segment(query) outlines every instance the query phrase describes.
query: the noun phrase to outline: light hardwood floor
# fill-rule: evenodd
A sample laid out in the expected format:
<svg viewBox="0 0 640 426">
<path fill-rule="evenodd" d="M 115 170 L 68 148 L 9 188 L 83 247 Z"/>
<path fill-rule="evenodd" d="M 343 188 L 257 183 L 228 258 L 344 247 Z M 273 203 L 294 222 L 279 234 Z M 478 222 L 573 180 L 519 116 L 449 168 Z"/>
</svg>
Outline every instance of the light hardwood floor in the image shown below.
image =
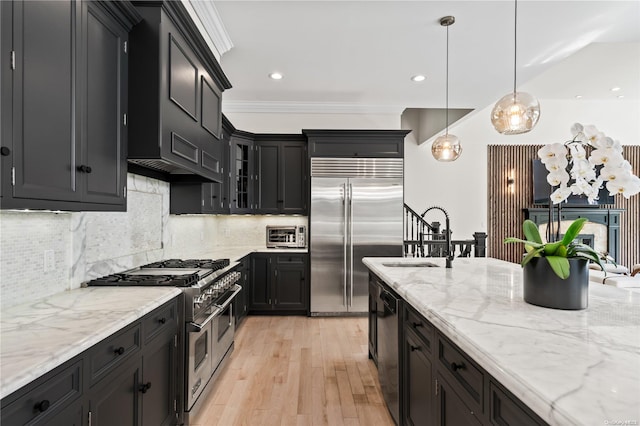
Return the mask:
<svg viewBox="0 0 640 426">
<path fill-rule="evenodd" d="M 192 424 L 197 426 L 270 425 L 301 425 L 390 426 L 394 424 L 388 412 L 379 388 L 376 367 L 368 357 L 367 318 L 311 318 L 295 316 L 251 316 L 246 318 L 235 337 L 235 350 L 224 372 Z"/>
</svg>

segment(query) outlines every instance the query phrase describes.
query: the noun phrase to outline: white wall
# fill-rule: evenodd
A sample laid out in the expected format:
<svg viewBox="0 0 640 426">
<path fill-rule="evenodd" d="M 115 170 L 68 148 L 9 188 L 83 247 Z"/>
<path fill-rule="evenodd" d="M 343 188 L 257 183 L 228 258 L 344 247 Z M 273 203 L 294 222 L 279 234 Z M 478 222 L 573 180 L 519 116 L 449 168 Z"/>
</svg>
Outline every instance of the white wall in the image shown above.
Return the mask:
<svg viewBox="0 0 640 426">
<path fill-rule="evenodd" d="M 393 130 L 400 129 L 400 114 L 368 114 L 364 113 L 342 114 L 320 113 L 322 114 L 301 113 L 297 114 L 293 113 L 225 113 L 226 116 L 237 129 L 255 133 L 300 133 L 302 129 L 388 129 Z"/>
</svg>

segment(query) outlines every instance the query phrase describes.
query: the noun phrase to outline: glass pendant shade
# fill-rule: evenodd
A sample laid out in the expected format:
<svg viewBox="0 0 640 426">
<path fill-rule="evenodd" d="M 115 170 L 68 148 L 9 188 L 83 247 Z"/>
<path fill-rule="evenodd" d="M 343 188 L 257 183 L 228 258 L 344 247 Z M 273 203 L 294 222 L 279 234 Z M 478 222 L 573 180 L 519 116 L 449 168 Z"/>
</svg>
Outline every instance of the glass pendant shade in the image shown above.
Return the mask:
<svg viewBox="0 0 640 426">
<path fill-rule="evenodd" d="M 493 126 L 500 134 L 511 135 L 526 133 L 533 129 L 538 121 L 540 114 L 540 106 L 538 100 L 528 93 L 522 92 L 514 92 L 506 95 L 497 102 L 491 113 L 491 121 Z"/>
<path fill-rule="evenodd" d="M 450 134 L 445 134 L 436 138 L 431 147 L 433 157 L 438 161 L 447 162 L 455 161 L 461 155 L 462 149 L 460 142 L 457 136 Z"/>
</svg>

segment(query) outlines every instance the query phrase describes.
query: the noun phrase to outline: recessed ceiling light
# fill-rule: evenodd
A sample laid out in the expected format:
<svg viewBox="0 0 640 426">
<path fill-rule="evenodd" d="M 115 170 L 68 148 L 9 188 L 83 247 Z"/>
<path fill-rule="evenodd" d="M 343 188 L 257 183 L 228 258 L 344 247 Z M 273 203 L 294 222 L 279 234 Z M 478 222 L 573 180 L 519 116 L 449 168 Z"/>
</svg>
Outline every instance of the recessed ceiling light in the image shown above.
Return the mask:
<svg viewBox="0 0 640 426">
<path fill-rule="evenodd" d="M 610 89 L 612 92 L 616 92 L 620 90 L 621 90 L 621 88 L 616 86 L 617 87 L 613 87 Z"/>
<path fill-rule="evenodd" d="M 624 98 L 624 95 L 618 95 L 617 98 L 620 99 Z"/>
<path fill-rule="evenodd" d="M 284 77 L 283 76 L 281 73 L 276 72 L 269 74 L 269 76 L 272 79 L 276 80 L 280 80 Z"/>
<path fill-rule="evenodd" d="M 423 75 L 416 75 L 411 77 L 411 80 L 415 82 L 421 82 L 425 80 L 427 78 Z"/>
<path fill-rule="evenodd" d="M 584 96 L 580 95 L 576 95 L 575 97 L 576 99 L 580 99 Z"/>
</svg>

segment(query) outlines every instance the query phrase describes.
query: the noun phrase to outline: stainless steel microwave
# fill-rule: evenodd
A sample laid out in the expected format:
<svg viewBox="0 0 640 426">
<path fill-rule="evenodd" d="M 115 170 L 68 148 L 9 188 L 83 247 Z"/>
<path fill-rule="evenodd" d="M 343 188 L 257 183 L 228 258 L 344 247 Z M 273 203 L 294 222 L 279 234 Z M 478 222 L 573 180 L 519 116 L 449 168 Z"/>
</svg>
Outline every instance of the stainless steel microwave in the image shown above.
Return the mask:
<svg viewBox="0 0 640 426">
<path fill-rule="evenodd" d="M 306 248 L 307 240 L 306 231 L 306 226 L 266 226 L 266 244 L 267 248 Z"/>
</svg>

